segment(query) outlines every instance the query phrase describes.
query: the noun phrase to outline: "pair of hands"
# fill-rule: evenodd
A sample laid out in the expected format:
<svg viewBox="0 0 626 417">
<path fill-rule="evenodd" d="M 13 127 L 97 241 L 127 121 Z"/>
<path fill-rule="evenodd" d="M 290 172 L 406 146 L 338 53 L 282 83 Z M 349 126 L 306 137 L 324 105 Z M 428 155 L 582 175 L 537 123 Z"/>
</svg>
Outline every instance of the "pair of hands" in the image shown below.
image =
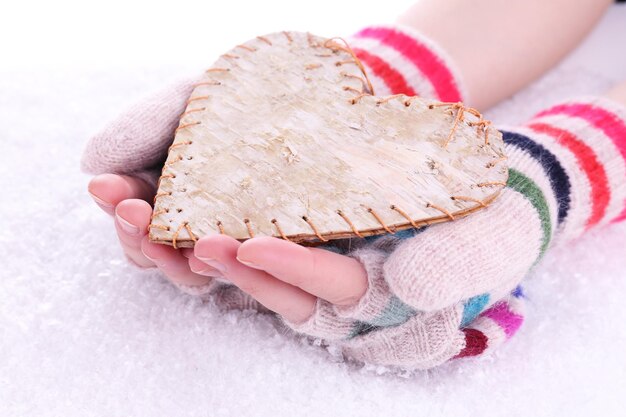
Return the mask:
<svg viewBox="0 0 626 417">
<path fill-rule="evenodd" d="M 519 214 L 531 209 L 516 192 L 506 189 L 492 206 L 464 219 L 430 227 L 421 233 L 406 231 L 373 239 L 353 239 L 349 253 L 343 255 L 321 248 L 308 248 L 276 238 L 258 236 L 243 243 L 222 235 L 201 238 L 191 250 L 150 243 L 147 236 L 157 181 L 181 114 L 197 79 L 182 82 L 130 108 L 90 141 L 83 156 L 82 169 L 96 175 L 89 184 L 89 192 L 100 207 L 114 217 L 117 234 L 127 257 L 142 268 L 157 268 L 184 292 L 195 294 L 215 294 L 219 305 L 273 310 L 291 330 L 308 335 L 341 342 L 344 354 L 361 362 L 428 368 L 454 357 L 471 344 L 466 329 L 482 311 L 507 296 L 524 276 L 536 258 L 541 238 L 525 230 L 529 228 L 536 230 L 536 215 L 527 220 Z M 229 298 L 237 302 L 219 303 L 220 299 Z M 519 235 L 527 235 L 522 245 Z M 510 262 L 512 253 L 518 261 Z"/>
<path fill-rule="evenodd" d="M 118 238 L 127 258 L 142 268 L 157 268 L 176 285 L 183 287 L 200 287 L 211 286 L 218 277 L 231 282 L 264 306 L 294 323 L 305 322 L 312 314 L 318 297 L 338 306 L 352 306 L 365 294 L 368 284 L 366 271 L 356 259 L 317 248 L 308 248 L 283 240 L 267 237 L 254 238 L 242 243 L 228 236 L 222 235 L 201 238 L 193 249 L 187 248 L 177 250 L 169 246 L 152 243 L 148 240 L 148 228 L 152 212 L 151 201 L 155 192 L 152 185 L 139 178 L 125 175 L 104 174 L 93 177 L 87 189 L 99 207 L 113 217 Z"/>
</svg>

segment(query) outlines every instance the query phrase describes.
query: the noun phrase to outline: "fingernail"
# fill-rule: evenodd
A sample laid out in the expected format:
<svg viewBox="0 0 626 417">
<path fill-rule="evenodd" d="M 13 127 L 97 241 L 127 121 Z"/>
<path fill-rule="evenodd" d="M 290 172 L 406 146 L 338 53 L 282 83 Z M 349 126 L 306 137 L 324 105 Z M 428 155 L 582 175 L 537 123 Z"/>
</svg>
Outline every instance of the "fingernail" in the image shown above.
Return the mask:
<svg viewBox="0 0 626 417">
<path fill-rule="evenodd" d="M 100 205 L 106 208 L 113 208 L 114 206 L 114 205 L 103 200 L 98 197 L 94 194 L 90 192 L 89 193 L 90 195 L 95 202 Z"/>
<path fill-rule="evenodd" d="M 216 260 L 212 258 L 204 258 L 198 257 L 198 259 L 217 270 L 223 273 L 226 272 L 226 268 L 223 264 Z"/>
<path fill-rule="evenodd" d="M 151 261 L 155 262 L 155 259 L 147 254 L 145 252 L 143 249 L 141 249 L 142 253 L 145 257 Z"/>
<path fill-rule="evenodd" d="M 116 214 L 116 218 L 120 225 L 122 229 L 126 232 L 130 234 L 136 235 L 140 232 L 139 227 L 137 227 L 121 217 L 120 215 Z"/>
<path fill-rule="evenodd" d="M 237 257 L 238 262 L 239 262 L 249 267 L 256 269 L 263 269 L 260 266 L 250 261 L 244 260 Z"/>
</svg>

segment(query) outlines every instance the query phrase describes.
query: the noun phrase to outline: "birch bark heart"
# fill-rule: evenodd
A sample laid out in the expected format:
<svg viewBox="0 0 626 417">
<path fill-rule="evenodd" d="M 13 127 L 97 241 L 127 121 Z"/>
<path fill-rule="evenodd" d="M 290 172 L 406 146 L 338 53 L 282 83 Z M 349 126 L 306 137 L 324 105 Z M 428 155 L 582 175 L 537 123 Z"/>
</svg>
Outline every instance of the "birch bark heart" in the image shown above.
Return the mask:
<svg viewBox="0 0 626 417">
<path fill-rule="evenodd" d="M 193 91 L 169 152 L 158 187 L 150 230 L 150 241 L 188 248 L 201 236 L 224 233 L 241 240 L 260 235 L 277 236 L 303 244 L 331 239 L 387 233 L 458 218 L 483 208 L 497 196 L 508 177 L 501 134 L 487 123 L 478 112 L 460 105 L 404 96 L 376 97 L 359 61 L 343 43 L 302 33 L 284 31 L 253 39 L 221 56 Z"/>
</svg>

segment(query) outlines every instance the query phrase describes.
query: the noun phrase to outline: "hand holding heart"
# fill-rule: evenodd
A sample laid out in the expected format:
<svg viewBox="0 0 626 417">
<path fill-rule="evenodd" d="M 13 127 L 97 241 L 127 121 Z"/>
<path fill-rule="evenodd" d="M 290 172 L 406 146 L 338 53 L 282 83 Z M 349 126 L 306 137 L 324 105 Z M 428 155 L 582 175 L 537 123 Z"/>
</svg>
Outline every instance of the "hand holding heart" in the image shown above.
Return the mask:
<svg viewBox="0 0 626 417">
<path fill-rule="evenodd" d="M 542 113 L 518 132 L 503 132 L 511 169 L 507 186 L 495 202 L 467 218 L 414 231 L 410 229 L 383 236 L 352 240 L 344 255 L 318 248 L 307 248 L 272 237 L 251 238 L 243 244 L 229 236 L 216 233 L 217 222 L 205 222 L 206 229 L 200 234 L 175 209 L 159 220 L 178 222 L 174 233 L 162 237 L 175 245 L 178 236 L 191 241 L 198 234 L 194 248 L 176 249 L 170 246 L 151 243 L 147 235 L 159 176 L 171 174 L 161 170 L 176 130 L 183 132 L 190 126 L 180 125 L 180 115 L 186 112 L 191 92 L 207 79 L 203 76 L 174 86 L 134 107 L 92 139 L 83 157 L 83 170 L 97 175 L 89 184 L 90 193 L 103 210 L 115 216 L 115 226 L 122 246 L 129 259 L 143 267 L 158 267 L 176 286 L 191 294 L 213 294 L 217 303 L 230 307 L 275 311 L 286 325 L 301 333 L 339 342 L 345 355 L 359 361 L 419 368 L 430 368 L 455 357 L 476 355 L 493 348 L 513 335 L 521 323 L 520 303 L 523 298 L 519 290 L 511 292 L 557 237 L 559 242 L 571 241 L 592 226 L 626 218 L 622 183 L 625 128 L 623 108 L 602 99 L 561 104 Z M 228 234 L 251 234 L 238 215 L 228 229 Z M 361 219 L 374 223 L 377 219 L 365 210 Z M 277 234 L 268 221 L 261 234 Z M 386 32 L 405 41 L 406 34 L 393 30 Z M 586 158 L 593 159 L 597 169 L 587 170 Z M 596 191 L 601 186 L 610 191 L 610 198 Z M 595 174 L 604 171 L 604 182 L 599 184 Z M 368 230 L 367 224 L 348 231 Z M 383 28 L 366 32 L 378 36 Z M 307 228 L 307 223 L 294 224 L 296 228 Z M 447 121 L 455 123 L 454 110 Z M 411 221 L 429 218 L 411 216 Z M 571 151 L 581 153 L 573 159 Z"/>
<path fill-rule="evenodd" d="M 99 206 L 114 217 L 118 236 L 127 258 L 143 267 L 157 267 L 178 287 L 191 294 L 212 294 L 217 303 L 229 308 L 250 308 L 275 311 L 285 324 L 302 333 L 344 343 L 344 351 L 351 357 L 360 361 L 430 368 L 459 354 L 465 345 L 465 333 L 458 328 L 460 324 L 473 318 L 463 314 L 463 300 L 492 288 L 495 280 L 502 286 L 492 296 L 491 304 L 510 291 L 521 277 L 507 272 L 506 263 L 496 271 L 504 271 L 509 279 L 505 283 L 494 273 L 489 280 L 469 288 L 455 288 L 454 277 L 475 273 L 448 262 L 449 254 L 464 250 L 468 255 L 489 254 L 497 263 L 505 258 L 492 247 L 491 233 L 471 245 L 448 234 L 450 230 L 464 231 L 461 221 L 432 227 L 420 235 L 411 238 L 413 232 L 400 232 L 395 235 L 371 239 L 354 239 L 347 256 L 319 248 L 308 248 L 272 237 L 251 238 L 243 244 L 226 235 L 209 235 L 198 240 L 194 248 L 179 249 L 150 242 L 147 233 L 153 208 L 148 202 L 153 200 L 162 161 L 190 92 L 197 80 L 191 80 L 175 86 L 145 101 L 131 110 L 93 139 L 82 162 L 89 172 L 126 172 L 130 174 L 99 174 L 89 183 L 89 191 Z M 422 265 L 405 272 L 407 258 Z M 429 265 L 447 265 L 451 266 L 437 271 L 429 271 Z M 489 218 L 488 209 L 469 217 Z M 380 347 L 390 343 L 399 347 L 397 352 Z M 374 332 L 369 330 L 392 325 L 389 330 Z M 406 336 L 419 334 L 430 336 L 426 339 Z M 241 289 L 237 290 L 223 282 L 228 281 Z M 502 197 L 507 206 L 515 202 Z M 475 313 L 488 306 L 485 301 Z M 161 149 L 161 156 L 155 155 L 155 149 Z M 504 209 L 514 217 L 515 211 Z"/>
<path fill-rule="evenodd" d="M 147 202 L 151 197 L 146 190 L 150 188 L 140 178 L 105 174 L 96 177 L 90 182 L 89 190 L 101 207 L 110 214 L 115 214 L 115 223 L 119 238 L 126 254 L 132 261 L 143 267 L 158 267 L 174 283 L 186 289 L 194 287 L 208 289 L 213 286 L 215 277 L 222 277 L 230 281 L 268 308 L 284 316 L 290 321 L 301 322 L 311 316 L 317 296 L 339 305 L 353 305 L 367 290 L 367 276 L 362 266 L 357 260 L 321 249 L 308 248 L 289 242 L 267 237 L 251 239 L 242 244 L 228 236 L 210 236 L 199 240 L 194 249 L 177 250 L 172 247 L 148 242 L 147 231 L 152 209 Z"/>
</svg>

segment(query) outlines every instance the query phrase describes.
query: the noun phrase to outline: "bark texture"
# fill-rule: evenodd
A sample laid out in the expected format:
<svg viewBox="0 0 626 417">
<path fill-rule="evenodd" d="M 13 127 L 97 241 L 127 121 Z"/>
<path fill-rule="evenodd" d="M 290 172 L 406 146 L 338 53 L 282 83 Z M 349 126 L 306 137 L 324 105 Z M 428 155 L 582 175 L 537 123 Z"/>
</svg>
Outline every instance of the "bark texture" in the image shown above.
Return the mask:
<svg viewBox="0 0 626 417">
<path fill-rule="evenodd" d="M 331 239 L 385 233 L 458 218 L 484 207 L 498 195 L 508 176 L 501 135 L 477 112 L 458 103 L 444 103 L 401 95 L 385 97 L 376 97 L 359 61 L 341 41 L 324 39 L 304 33 L 282 32 L 253 39 L 221 56 L 192 92 L 164 166 L 155 203 L 150 235 L 151 241 L 190 248 L 199 237 L 222 232 L 241 240 L 260 235 L 279 236 L 293 241 L 310 243 Z"/>
</svg>

